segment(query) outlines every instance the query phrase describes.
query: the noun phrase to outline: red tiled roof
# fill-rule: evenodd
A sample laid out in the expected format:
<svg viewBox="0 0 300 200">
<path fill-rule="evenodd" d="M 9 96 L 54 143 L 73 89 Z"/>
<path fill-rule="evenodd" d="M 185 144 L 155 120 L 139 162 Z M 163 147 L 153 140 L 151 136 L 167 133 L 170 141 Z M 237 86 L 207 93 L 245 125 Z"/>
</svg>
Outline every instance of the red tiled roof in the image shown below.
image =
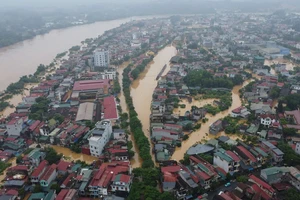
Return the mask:
<svg viewBox="0 0 300 200">
<path fill-rule="evenodd" d="M 164 126 L 174 127 L 177 128 L 181 129 L 183 127 L 181 125 L 173 124 L 164 124 Z"/>
<path fill-rule="evenodd" d="M 241 111 L 242 110 L 246 108 L 242 106 L 239 107 L 232 110 L 233 113 L 240 113 Z"/>
<path fill-rule="evenodd" d="M 236 154 L 229 150 L 226 151 L 226 152 L 235 162 L 239 162 L 240 160 L 240 159 Z"/>
<path fill-rule="evenodd" d="M 30 125 L 29 129 L 32 131 L 41 123 L 38 119 L 37 121 L 36 121 L 32 124 Z"/>
<path fill-rule="evenodd" d="M 63 181 L 62 185 L 67 186 L 72 177 L 75 177 L 75 175 L 76 174 L 73 173 L 69 174 L 69 176 Z"/>
<path fill-rule="evenodd" d="M 60 160 L 58 164 L 57 165 L 57 170 L 60 171 L 67 171 L 68 167 L 73 165 L 72 164 L 72 163 L 64 161 L 65 160 Z"/>
<path fill-rule="evenodd" d="M 67 195 L 67 194 L 69 190 L 70 189 L 62 189 L 58 195 L 57 194 L 56 200 L 64 200 L 66 195 Z"/>
<path fill-rule="evenodd" d="M 154 128 L 153 131 L 158 131 L 162 132 L 169 133 L 172 135 L 178 135 L 179 133 L 173 131 L 173 130 L 158 128 Z"/>
<path fill-rule="evenodd" d="M 56 164 L 53 164 L 47 168 L 41 178 L 41 180 L 43 180 L 47 181 L 55 170 L 56 170 Z"/>
<path fill-rule="evenodd" d="M 244 153 L 244 155 L 248 157 L 252 162 L 256 162 L 257 161 L 255 157 L 246 149 L 242 146 L 237 146 L 237 147 L 240 151 Z"/>
<path fill-rule="evenodd" d="M 169 172 L 165 172 L 163 176 L 163 181 L 166 182 L 176 182 L 177 178 L 170 173 Z"/>
<path fill-rule="evenodd" d="M 130 181 L 131 177 L 129 175 L 121 174 L 120 177 L 120 181 L 126 183 L 128 183 Z"/>
<path fill-rule="evenodd" d="M 24 165 L 18 165 L 13 167 L 12 167 L 7 170 L 11 171 L 28 171 L 28 167 Z"/>
<path fill-rule="evenodd" d="M 19 194 L 17 190 L 11 189 L 5 192 L 5 194 L 9 195 L 18 196 L 18 194 Z"/>
<path fill-rule="evenodd" d="M 14 118 L 10 120 L 7 124 L 8 125 L 13 125 L 18 122 L 19 118 Z"/>
<path fill-rule="evenodd" d="M 256 184 L 260 185 L 264 188 L 273 193 L 276 191 L 271 187 L 273 186 L 271 186 L 265 182 L 254 175 L 250 175 L 249 178 L 255 182 Z"/>
<path fill-rule="evenodd" d="M 203 180 L 206 180 L 210 179 L 210 176 L 205 173 L 206 172 L 199 171 L 198 173 L 197 171 L 197 175 Z"/>
<path fill-rule="evenodd" d="M 39 165 L 33 172 L 31 175 L 33 177 L 37 177 L 42 173 L 43 169 L 47 166 L 48 162 L 45 160 L 43 160 Z"/>
<path fill-rule="evenodd" d="M 177 172 L 181 170 L 181 167 L 177 165 L 175 166 L 173 166 L 161 167 L 161 172 L 164 173 L 168 172 L 173 173 Z"/>
<path fill-rule="evenodd" d="M 260 195 L 264 198 L 262 199 L 268 199 L 266 200 L 270 199 L 270 196 L 264 191 L 256 184 L 255 183 L 251 186 L 256 193 L 256 195 Z"/>
<path fill-rule="evenodd" d="M 104 119 L 116 119 L 118 118 L 117 107 L 116 109 L 116 104 L 114 96 L 108 96 L 110 97 L 106 97 L 103 99 L 104 115 Z"/>
<path fill-rule="evenodd" d="M 103 80 L 92 80 L 76 81 L 74 84 L 73 90 L 76 91 L 93 90 L 95 90 L 106 87 L 109 88 L 109 79 L 105 79 Z"/>
</svg>

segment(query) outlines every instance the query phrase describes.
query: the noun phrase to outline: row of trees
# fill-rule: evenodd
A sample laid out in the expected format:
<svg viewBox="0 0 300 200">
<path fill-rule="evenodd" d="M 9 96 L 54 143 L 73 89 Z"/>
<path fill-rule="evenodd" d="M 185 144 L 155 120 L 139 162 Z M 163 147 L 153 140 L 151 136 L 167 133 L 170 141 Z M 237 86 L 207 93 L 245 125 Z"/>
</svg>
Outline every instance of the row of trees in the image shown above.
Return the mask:
<svg viewBox="0 0 300 200">
<path fill-rule="evenodd" d="M 243 79 L 241 75 L 237 75 L 233 78 L 228 78 L 227 76 L 221 77 L 214 77 L 212 74 L 205 70 L 191 70 L 184 79 L 184 82 L 190 87 L 194 87 L 199 86 L 203 88 L 219 88 L 217 87 L 223 88 L 227 88 L 232 89 L 234 85 L 238 85 L 243 83 Z"/>
<path fill-rule="evenodd" d="M 145 168 L 150 168 L 154 167 L 154 163 L 150 154 L 150 144 L 148 139 L 145 135 L 143 131 L 141 122 L 138 118 L 138 114 L 136 112 L 134 107 L 132 98 L 130 95 L 130 90 L 131 82 L 130 77 L 129 75 L 131 71 L 132 65 L 130 64 L 124 69 L 123 74 L 123 91 L 128 108 L 129 112 L 129 123 L 132 134 L 133 133 L 135 140 L 137 146 L 139 150 L 139 154 L 143 161 L 142 167 Z M 142 63 L 146 65 L 152 60 L 149 59 L 147 61 Z"/>
<path fill-rule="evenodd" d="M 143 62 L 134 69 L 131 71 L 131 75 L 133 79 L 137 79 L 140 73 L 144 71 L 147 65 L 153 58 L 152 56 L 150 59 L 144 59 Z"/>
</svg>

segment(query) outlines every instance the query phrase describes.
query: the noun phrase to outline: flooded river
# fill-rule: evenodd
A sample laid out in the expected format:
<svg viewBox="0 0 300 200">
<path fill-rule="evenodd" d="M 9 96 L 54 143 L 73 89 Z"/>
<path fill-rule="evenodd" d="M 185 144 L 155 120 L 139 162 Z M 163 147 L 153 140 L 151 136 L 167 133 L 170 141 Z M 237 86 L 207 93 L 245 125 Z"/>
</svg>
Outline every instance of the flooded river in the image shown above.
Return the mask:
<svg viewBox="0 0 300 200">
<path fill-rule="evenodd" d="M 172 57 L 176 55 L 176 48 L 172 46 L 167 46 L 156 55 L 153 60 L 146 68 L 144 72 L 140 74 L 139 78 L 132 83 L 131 91 L 131 95 L 133 99 L 133 103 L 135 107 L 136 112 L 138 113 L 138 117 L 141 121 L 143 126 L 143 130 L 146 136 L 150 139 L 150 131 L 149 133 L 150 122 L 149 118 L 151 113 L 150 107 L 152 99 L 153 92 L 157 85 L 156 77 L 166 63 L 167 67 L 163 74 L 164 76 L 168 72 L 170 68 L 169 61 Z M 151 149 L 152 152 L 152 146 Z"/>
<path fill-rule="evenodd" d="M 73 46 L 78 45 L 87 38 L 94 38 L 102 34 L 106 31 L 117 27 L 132 20 L 148 19 L 153 18 L 166 17 L 168 16 L 144 16 L 140 17 L 134 17 L 122 19 L 107 21 L 96 22 L 96 23 L 78 26 L 57 30 L 53 30 L 46 34 L 37 36 L 30 40 L 27 40 L 4 48 L 0 48 L 0 70 L 6 73 L 0 73 L 0 91 L 4 90 L 10 83 L 18 81 L 19 77 L 34 73 L 39 64 L 43 64 L 47 65 L 53 61 L 57 54 L 67 50 Z"/>
</svg>

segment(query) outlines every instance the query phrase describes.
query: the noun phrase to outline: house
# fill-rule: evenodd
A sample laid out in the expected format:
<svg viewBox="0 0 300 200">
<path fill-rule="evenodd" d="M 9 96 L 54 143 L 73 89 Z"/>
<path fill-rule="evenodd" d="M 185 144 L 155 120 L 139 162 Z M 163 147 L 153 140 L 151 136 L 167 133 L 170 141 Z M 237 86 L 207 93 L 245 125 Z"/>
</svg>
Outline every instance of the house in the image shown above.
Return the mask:
<svg viewBox="0 0 300 200">
<path fill-rule="evenodd" d="M 21 132 L 23 128 L 23 118 L 14 118 L 10 120 L 6 125 L 7 134 L 10 136 L 10 135 L 19 136 L 20 136 Z"/>
<path fill-rule="evenodd" d="M 260 145 L 265 149 L 266 149 L 269 154 L 272 155 L 273 159 L 274 162 L 278 163 L 283 161 L 283 157 L 284 153 L 279 149 L 271 143 L 268 141 L 261 141 Z"/>
<path fill-rule="evenodd" d="M 293 185 L 299 192 L 300 190 L 300 172 L 297 168 L 293 167 L 289 167 L 290 173 L 287 173 L 287 177 L 285 177 L 291 185 Z"/>
<path fill-rule="evenodd" d="M 122 129 L 114 129 L 113 132 L 113 139 L 116 140 L 125 140 L 126 138 L 126 134 L 124 130 Z"/>
<path fill-rule="evenodd" d="M 248 180 L 251 182 L 252 182 L 259 186 L 259 188 L 265 192 L 271 197 L 273 197 L 276 193 L 275 189 L 270 185 L 257 177 L 254 175 L 250 175 Z"/>
<path fill-rule="evenodd" d="M 163 187 L 163 191 L 168 192 L 173 191 L 175 189 L 177 180 L 177 175 L 180 170 L 182 170 L 182 168 L 180 166 L 176 165 L 172 166 L 161 167 L 161 171 L 163 175 L 163 179 L 162 181 Z"/>
<path fill-rule="evenodd" d="M 32 165 L 36 167 L 40 165 L 39 164 L 43 161 L 46 156 L 45 152 L 43 152 L 38 148 L 36 148 L 32 150 L 29 154 L 24 156 L 23 160 L 28 160 Z"/>
<path fill-rule="evenodd" d="M 126 186 L 125 182 L 127 182 L 127 186 L 131 187 L 130 186 L 131 182 L 131 177 L 129 180 L 128 177 L 121 177 L 125 179 L 121 181 L 120 180 L 120 176 L 118 180 L 114 178 L 119 174 L 123 174 L 127 175 L 131 174 L 131 167 L 129 162 L 120 162 L 104 163 L 100 166 L 99 170 L 95 171 L 94 175 L 91 181 L 89 182 L 88 189 L 90 193 L 90 196 L 95 197 L 105 196 L 108 195 L 108 190 L 113 180 L 116 180 L 116 184 L 118 181 L 118 185 L 122 183 L 123 185 L 123 182 Z M 125 190 L 125 186 L 123 189 L 118 188 L 114 188 L 117 190 L 115 191 Z"/>
<path fill-rule="evenodd" d="M 257 160 L 244 146 L 240 145 L 238 146 L 236 146 L 235 149 L 236 153 L 238 154 L 241 159 L 242 162 L 241 165 L 243 168 L 244 169 L 253 170 L 251 169 L 256 168 Z"/>
<path fill-rule="evenodd" d="M 187 150 L 187 154 L 190 155 L 194 155 L 206 153 L 212 152 L 215 148 L 212 146 L 204 144 L 197 144 L 195 145 L 194 145 Z"/>
<path fill-rule="evenodd" d="M 57 174 L 56 167 L 57 167 L 56 164 L 52 164 L 52 165 L 47 167 L 44 172 L 42 176 L 40 178 L 40 185 L 43 187 L 48 187 L 52 181 L 56 178 Z"/>
<path fill-rule="evenodd" d="M 267 114 L 261 114 L 260 117 L 260 123 L 265 126 L 268 127 L 275 122 L 276 122 L 276 118 L 275 115 Z"/>
<path fill-rule="evenodd" d="M 28 200 L 55 200 L 56 198 L 56 194 L 54 190 L 50 190 L 50 191 L 47 192 L 49 193 L 42 193 L 44 192 L 37 193 L 33 193 L 29 196 Z"/>
<path fill-rule="evenodd" d="M 57 173 L 60 175 L 66 175 L 73 165 L 72 163 L 64 161 L 65 160 L 60 160 L 58 164 L 57 165 Z"/>
<path fill-rule="evenodd" d="M 111 186 L 113 192 L 121 191 L 124 192 L 128 192 L 128 193 L 130 192 L 130 188 L 132 183 L 132 176 L 127 175 L 123 174 L 119 174 L 114 177 L 116 178 L 113 178 Z"/>
<path fill-rule="evenodd" d="M 118 117 L 118 113 L 116 103 L 114 96 L 108 96 L 110 97 L 105 97 L 103 100 L 103 119 L 106 120 L 116 120 L 120 117 Z"/>
<path fill-rule="evenodd" d="M 88 138 L 90 150 L 92 156 L 98 157 L 102 154 L 104 147 L 111 138 L 112 132 L 112 125 L 110 121 L 108 120 L 102 120 L 104 121 L 97 122 L 96 127 L 91 132 L 91 136 Z"/>
<path fill-rule="evenodd" d="M 75 189 L 62 189 L 57 196 L 55 200 L 73 200 L 77 199 L 77 190 Z"/>
<path fill-rule="evenodd" d="M 204 108 L 196 108 L 192 110 L 192 116 L 193 120 L 197 121 L 205 117 L 206 111 Z"/>
<path fill-rule="evenodd" d="M 86 103 L 81 103 L 79 106 L 79 108 L 77 113 L 76 120 L 74 121 L 78 122 L 93 121 L 94 118 L 95 104 L 90 102 L 84 102 Z"/>
<path fill-rule="evenodd" d="M 299 131 L 300 129 L 300 111 L 298 110 L 295 110 L 291 111 L 285 111 L 285 113 L 284 114 L 287 119 L 292 121 L 293 122 L 286 125 L 288 129 L 289 128 L 293 128 Z"/>
<path fill-rule="evenodd" d="M 247 108 L 243 106 L 239 106 L 241 107 L 236 108 L 231 111 L 231 117 L 241 117 L 246 118 L 250 113 L 247 109 Z"/>
<path fill-rule="evenodd" d="M 48 165 L 48 162 L 45 160 L 44 160 L 35 168 L 30 177 L 32 183 L 39 183 L 40 181 L 40 179 L 43 174 L 45 170 Z"/>
<path fill-rule="evenodd" d="M 152 131 L 152 137 L 154 138 L 159 137 L 163 137 L 170 138 L 176 140 L 180 139 L 179 138 L 179 133 L 173 130 L 164 129 L 160 128 L 153 128 Z"/>
<path fill-rule="evenodd" d="M 290 172 L 289 168 L 287 167 L 269 167 L 271 168 L 262 169 L 260 173 L 260 177 L 265 181 L 270 184 L 278 183 L 282 181 L 282 177 L 286 175 L 286 174 Z"/>
<path fill-rule="evenodd" d="M 227 173 L 233 174 L 234 173 L 239 171 L 240 161 L 239 157 L 234 153 L 231 151 L 226 151 L 223 149 L 218 149 L 218 150 L 215 154 L 214 152 L 213 164 L 221 168 Z"/>
<path fill-rule="evenodd" d="M 212 134 L 216 134 L 222 130 L 223 129 L 222 120 L 218 120 L 215 122 L 211 125 L 210 125 L 209 129 L 209 133 Z"/>
</svg>

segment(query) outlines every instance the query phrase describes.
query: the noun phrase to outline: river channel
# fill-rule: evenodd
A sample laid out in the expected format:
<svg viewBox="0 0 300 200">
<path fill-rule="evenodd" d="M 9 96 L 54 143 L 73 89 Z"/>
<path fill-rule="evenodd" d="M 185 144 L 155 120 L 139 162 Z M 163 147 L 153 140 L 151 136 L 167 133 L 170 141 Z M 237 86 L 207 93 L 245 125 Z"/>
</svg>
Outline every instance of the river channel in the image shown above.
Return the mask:
<svg viewBox="0 0 300 200">
<path fill-rule="evenodd" d="M 47 64 L 51 63 L 58 53 L 66 51 L 73 46 L 78 45 L 87 38 L 94 38 L 102 34 L 106 31 L 117 27 L 132 20 L 137 20 L 164 17 L 168 16 L 143 16 L 141 17 L 134 17 L 115 20 L 98 22 L 90 24 L 72 27 L 63 29 L 53 30 L 46 34 L 37 36 L 32 39 L 21 42 L 4 48 L 0 48 L 0 69 L 2 73 L 0 73 L 0 91 L 4 90 L 10 83 L 18 81 L 20 76 L 33 74 L 39 64 Z"/>
<path fill-rule="evenodd" d="M 177 54 L 176 48 L 170 45 L 166 47 L 160 51 L 158 53 L 154 58 L 152 62 L 147 66 L 143 73 L 140 74 L 139 78 L 133 81 L 131 89 L 131 95 L 133 99 L 133 103 L 135 107 L 136 112 L 138 113 L 138 117 L 141 121 L 143 126 L 143 130 L 150 142 L 150 134 L 149 130 L 150 124 L 150 116 L 151 112 L 150 108 L 152 99 L 153 92 L 157 85 L 156 77 L 166 63 L 167 67 L 162 75 L 165 75 L 170 69 L 169 60 Z M 151 152 L 152 150 L 152 144 L 151 146 Z M 154 157 L 152 153 L 153 161 Z"/>
</svg>

